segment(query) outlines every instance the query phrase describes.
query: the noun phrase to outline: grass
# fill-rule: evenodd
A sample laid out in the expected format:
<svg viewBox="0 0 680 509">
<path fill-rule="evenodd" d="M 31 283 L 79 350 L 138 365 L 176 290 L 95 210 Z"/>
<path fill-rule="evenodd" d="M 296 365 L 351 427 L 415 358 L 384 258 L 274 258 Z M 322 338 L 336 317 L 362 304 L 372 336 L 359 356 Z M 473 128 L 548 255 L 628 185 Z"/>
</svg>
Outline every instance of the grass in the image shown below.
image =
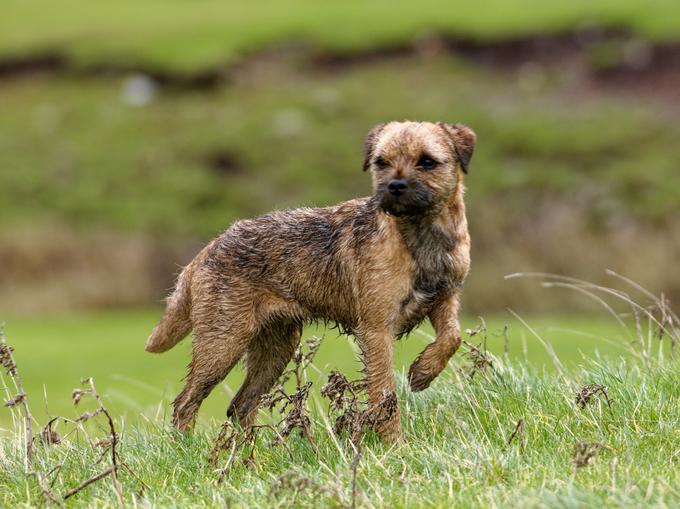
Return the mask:
<svg viewBox="0 0 680 509">
<path fill-rule="evenodd" d="M 237 431 L 235 442 L 217 440 L 217 422 L 206 422 L 193 433 L 184 436 L 168 428 L 166 419 L 136 411 L 112 421 L 111 388 L 97 392 L 90 378 L 73 396 L 83 400 L 71 422 L 62 423 L 59 443 L 47 445 L 38 414 L 32 433 L 20 418 L 29 414 L 26 402 L 38 403 L 28 389 L 38 351 L 51 361 L 42 371 L 51 375 L 62 359 L 85 363 L 89 353 L 79 342 L 88 331 L 88 318 L 100 334 L 116 322 L 101 315 L 78 320 L 57 318 L 42 324 L 48 342 L 60 328 L 72 338 L 74 350 L 51 352 L 45 346 L 30 351 L 31 341 L 14 342 L 16 356 L 2 342 L 0 359 L 10 378 L 2 378 L 13 388 L 7 391 L 13 423 L 0 446 L 0 504 L 33 508 L 46 500 L 75 507 L 138 505 L 192 507 L 232 506 L 313 507 L 557 507 L 639 507 L 671 507 L 679 504 L 680 387 L 677 383 L 680 367 L 671 347 L 679 342 L 678 318 L 663 295 L 656 297 L 632 281 L 610 272 L 629 292 L 560 276 L 533 273 L 545 284 L 595 296 L 610 314 L 609 334 L 616 332 L 634 342 L 607 343 L 608 355 L 583 351 L 579 362 L 571 348 L 551 342 L 560 338 L 539 319 L 527 320 L 514 312 L 509 313 L 534 337 L 534 343 L 520 337 L 522 355 L 516 353 L 517 333 L 511 321 L 507 335 L 492 332 L 506 317 L 493 318 L 487 326 L 465 331 L 468 338 L 456 359 L 427 391 L 412 395 L 405 384 L 403 349 L 395 355 L 404 440 L 392 445 L 383 444 L 371 430 L 348 436 L 332 424 L 339 411 L 323 399 L 330 393 L 318 390 L 332 367 L 344 370 L 342 354 L 336 350 L 320 350 L 314 364 L 292 378 L 296 410 L 285 414 L 284 428 L 268 417 L 273 426 Z M 121 360 L 132 367 L 141 354 L 124 352 L 119 334 L 110 352 L 98 347 L 95 357 L 106 362 L 101 373 L 111 373 Z M 572 327 L 587 326 L 589 341 L 603 333 L 605 322 L 565 317 Z M 539 343 L 547 354 L 540 368 L 528 358 Z M 307 434 L 277 435 L 295 421 Z M 354 410 L 344 417 L 365 422 L 365 414 Z M 108 417 L 108 425 L 97 424 L 97 411 Z M 317 387 L 308 401 L 306 379 Z M 432 341 L 431 331 L 424 327 L 417 334 Z M 140 328 L 151 314 L 139 313 Z M 542 317 L 555 328 L 560 323 L 554 318 Z M 143 375 L 151 375 L 151 362 L 147 363 Z M 326 337 L 325 346 L 339 344 Z"/>
<path fill-rule="evenodd" d="M 16 350 L 15 355 L 33 403 L 33 412 L 42 423 L 52 415 L 74 415 L 69 396 L 82 377 L 92 376 L 113 413 L 127 419 L 135 419 L 142 415 L 152 419 L 168 420 L 170 402 L 180 390 L 190 356 L 190 341 L 185 341 L 165 355 L 152 355 L 144 352 L 143 347 L 146 338 L 160 316 L 162 310 L 146 310 L 48 316 L 39 318 L 7 318 L 6 333 Z M 629 341 L 616 325 L 596 317 L 578 316 L 542 316 L 526 318 L 569 368 L 575 367 L 585 360 L 599 354 L 612 358 L 630 355 Z M 510 314 L 495 316 L 487 321 L 491 332 L 488 342 L 489 351 L 501 355 L 504 347 L 503 328 L 508 323 L 509 349 L 511 360 L 529 362 L 539 370 L 554 368 L 547 350 L 537 338 Z M 337 331 L 312 327 L 305 330 L 305 336 L 326 335 L 315 361 L 316 369 L 308 375 L 318 382 L 333 369 L 358 376 L 360 365 L 354 342 L 338 335 Z M 209 428 L 223 417 L 227 404 L 242 380 L 242 369 L 238 367 L 208 399 L 202 408 L 200 421 Z M 395 345 L 395 366 L 398 372 L 405 372 L 412 361 L 430 340 L 427 336 L 431 331 L 428 326 Z M 478 322 L 473 316 L 463 320 L 464 328 L 475 328 Z M 10 422 L 7 414 L 0 413 L 0 425 L 8 426 Z"/>
<path fill-rule="evenodd" d="M 400 377 L 400 395 L 405 442 L 394 447 L 384 446 L 371 435 L 367 436 L 357 470 L 357 506 L 362 507 L 672 507 L 680 503 L 680 448 L 680 387 L 677 383 L 680 367 L 677 362 L 654 363 L 646 369 L 633 359 L 590 359 L 570 371 L 541 372 L 516 359 L 493 358 L 494 368 L 471 379 L 456 369 L 448 369 L 430 391 L 410 395 Z M 156 420 L 128 418 L 122 426 L 120 457 L 148 486 L 145 490 L 137 479 L 124 471 L 120 476 L 124 498 L 129 505 L 213 507 L 218 506 L 249 507 L 334 507 L 351 504 L 353 448 L 345 438 L 333 434 L 324 411 L 313 411 L 312 433 L 319 450 L 317 457 L 307 441 L 296 435 L 287 441 L 287 448 L 268 445 L 270 438 L 264 435 L 258 440 L 254 463 L 249 468 L 238 461 L 222 484 L 216 484 L 217 473 L 206 463 L 216 428 L 184 437 L 177 437 Z M 38 447 L 36 467 L 45 471 L 64 462 L 51 490 L 61 494 L 106 466 L 97 462 L 100 453 L 74 437 L 49 449 Z M 0 445 L 0 506 L 31 507 L 42 504 L 35 483 L 24 476 L 20 440 L 8 440 Z M 69 507 L 112 507 L 118 505 L 110 478 L 98 482 L 69 500 Z M 581 386 L 594 383 L 606 386 L 613 402 L 610 410 L 602 397 L 581 408 L 574 403 Z M 573 452 L 584 442 L 595 452 L 586 466 L 576 467 Z M 524 425 L 511 437 L 520 419 Z M 16 343 L 18 355 L 23 344 Z"/>
<path fill-rule="evenodd" d="M 336 75 L 296 74 L 290 69 L 273 71 L 277 79 L 246 80 L 213 93 L 162 93 L 143 109 L 129 106 L 122 92 L 124 79 L 84 81 L 67 78 L 22 80 L 1 84 L 6 101 L 0 133 L 3 169 L 0 173 L 0 199 L 6 206 L 0 225 L 8 229 L 59 223 L 83 229 L 96 228 L 132 232 L 164 232 L 164 236 L 214 235 L 235 218 L 258 214 L 280 207 L 329 204 L 370 193 L 370 179 L 361 173 L 362 141 L 369 128 L 382 120 L 407 118 L 460 121 L 475 127 L 479 141 L 468 181 L 470 217 L 474 228 L 481 208 L 490 195 L 502 206 L 506 225 L 531 215 L 536 200 L 563 200 L 580 193 L 589 196 L 584 212 L 591 223 L 604 224 L 611 218 L 659 221 L 678 210 L 678 187 L 665 185 L 675 174 L 678 128 L 672 116 L 633 98 L 623 100 L 571 96 L 560 84 L 547 84 L 540 91 L 524 89 L 520 77 L 495 74 L 444 58 L 431 60 L 381 63 Z M 210 161 L 220 153 L 233 160 L 226 169 L 215 168 Z M 562 70 L 554 69 L 546 80 L 558 79 Z M 504 80 L 500 91 L 494 79 Z"/>
<path fill-rule="evenodd" d="M 147 304 L 168 282 L 145 283 L 161 255 L 118 254 L 108 259 L 124 235 L 135 254 L 147 241 L 162 251 L 178 239 L 211 236 L 236 218 L 286 206 L 323 205 L 368 193 L 368 177 L 360 173 L 362 136 L 372 124 L 390 118 L 448 119 L 472 124 L 480 138 L 469 181 L 469 212 L 475 245 L 475 266 L 466 293 L 474 308 L 486 310 L 529 301 L 529 293 L 498 282 L 508 270 L 547 269 L 574 274 L 574 268 L 615 266 L 651 284 L 673 285 L 666 273 L 677 247 L 673 218 L 679 213 L 680 187 L 668 185 L 676 175 L 678 127 L 671 104 L 628 95 L 609 95 L 612 90 L 560 64 L 529 69 L 488 69 L 441 57 L 386 61 L 329 72 L 299 67 L 292 61 L 265 61 L 211 93 L 160 90 L 144 108 L 135 108 L 125 99 L 126 78 L 66 74 L 1 81 L 0 179 L 3 310 L 18 300 L 57 303 L 65 300 L 64 281 L 53 278 L 63 267 L 81 302 L 121 303 L 105 280 L 90 277 L 94 265 Z M 460 369 L 470 361 L 461 353 L 429 391 L 413 395 L 405 388 L 403 372 L 429 339 L 427 327 L 395 346 L 405 443 L 391 449 L 368 435 L 356 470 L 359 507 L 604 507 L 675 506 L 680 505 L 679 362 L 642 362 L 625 333 L 610 322 L 584 315 L 528 316 L 534 334 L 514 316 L 497 314 L 488 320 L 494 369 L 470 379 Z M 250 469 L 239 461 L 221 486 L 207 459 L 219 421 L 243 374 L 237 369 L 204 404 L 198 433 L 179 438 L 166 427 L 170 401 L 179 390 L 190 348 L 188 340 L 164 356 L 145 355 L 142 344 L 161 311 L 147 310 L 33 317 L 4 317 L 38 425 L 54 414 L 77 416 L 68 396 L 82 377 L 93 376 L 122 433 L 120 455 L 149 487 L 124 471 L 120 477 L 128 505 L 321 507 L 350 504 L 354 450 L 345 437 L 333 435 L 318 390 L 331 367 L 355 375 L 359 367 L 353 345 L 330 330 L 308 376 L 315 384 L 311 426 L 319 454 L 297 435 L 278 448 L 261 436 Z M 0 22 L 0 58 L 53 52 L 68 57 L 72 70 L 95 63 L 189 72 L 235 62 L 260 49 L 296 39 L 324 51 L 350 52 L 402 44 L 432 32 L 489 40 L 593 26 L 624 27 L 650 42 L 677 38 L 679 7 L 666 0 L 579 0 L 557 3 L 492 1 L 455 5 L 439 0 L 419 2 L 257 2 L 118 2 L 94 7 L 83 1 L 7 0 Z M 16 413 L 0 410 L 0 507 L 34 507 L 44 503 L 34 480 L 27 477 Z M 87 447 L 87 435 L 74 433 L 56 448 L 37 447 L 36 468 L 54 478 L 53 492 L 62 494 L 103 467 L 98 448 Z M 68 506 L 117 506 L 110 478 L 80 492 Z M 605 385 L 613 402 L 611 411 L 601 397 L 582 409 L 575 404 L 576 393 L 586 384 Z M 595 457 L 578 469 L 572 456 L 580 443 L 590 443 Z M 112 235 L 97 250 L 88 251 L 93 230 Z M 509 324 L 510 357 L 503 357 L 503 325 Z M 228 164 L 216 169 L 210 160 L 225 155 Z M 107 433 L 90 424 L 90 438 Z M 573 229 L 564 217 L 584 222 Z M 549 224 L 547 238 L 536 218 Z M 475 327 L 476 319 L 467 317 L 463 327 Z M 60 227 L 69 231 L 60 242 Z"/>
<path fill-rule="evenodd" d="M 482 3 L 458 3 L 454 6 L 442 0 L 425 0 L 417 3 L 402 1 L 397 3 L 384 0 L 368 2 L 353 1 L 319 3 L 308 0 L 263 1 L 252 4 L 237 2 L 202 1 L 189 3 L 177 0 L 166 2 L 151 1 L 142 3 L 127 0 L 108 5 L 93 5 L 82 0 L 65 0 L 57 6 L 46 0 L 9 0 L 4 7 L 4 15 L 0 25 L 0 54 L 11 55 L 61 51 L 79 63 L 108 62 L 144 63 L 174 69 L 193 70 L 236 59 L 245 53 L 292 39 L 303 40 L 323 48 L 345 51 L 398 44 L 428 32 L 436 31 L 489 39 L 536 32 L 549 32 L 572 29 L 585 24 L 627 28 L 646 38 L 659 39 L 675 37 L 680 24 L 677 4 L 664 0 L 655 0 L 642 3 L 635 0 L 578 0 L 550 4 L 533 0 L 523 0 L 510 3 L 500 0 L 487 0 Z"/>
</svg>

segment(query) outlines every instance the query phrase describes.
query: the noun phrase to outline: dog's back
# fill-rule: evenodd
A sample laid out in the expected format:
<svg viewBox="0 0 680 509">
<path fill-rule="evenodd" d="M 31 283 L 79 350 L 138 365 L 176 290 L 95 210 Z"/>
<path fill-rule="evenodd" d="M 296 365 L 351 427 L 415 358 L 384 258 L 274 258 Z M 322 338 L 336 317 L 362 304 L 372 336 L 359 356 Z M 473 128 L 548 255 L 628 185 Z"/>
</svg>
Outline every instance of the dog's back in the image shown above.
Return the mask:
<svg viewBox="0 0 680 509">
<path fill-rule="evenodd" d="M 175 289 L 168 299 L 165 314 L 146 342 L 146 351 L 157 353 L 167 351 L 188 335 L 191 329 L 192 292 L 195 299 L 213 298 L 200 293 L 216 294 L 237 287 L 245 291 L 244 284 L 256 287 L 253 298 L 259 298 L 263 293 L 297 307 L 300 321 L 320 319 L 336 322 L 346 329 L 351 329 L 355 320 L 353 288 L 356 282 L 352 277 L 353 271 L 347 265 L 356 261 L 355 248 L 366 241 L 368 223 L 376 212 L 366 197 L 326 208 L 303 208 L 267 214 L 256 218 L 239 221 L 214 240 L 185 267 L 178 277 Z M 196 288 L 196 279 L 207 281 Z M 319 284 L 330 281 L 334 284 Z"/>
</svg>

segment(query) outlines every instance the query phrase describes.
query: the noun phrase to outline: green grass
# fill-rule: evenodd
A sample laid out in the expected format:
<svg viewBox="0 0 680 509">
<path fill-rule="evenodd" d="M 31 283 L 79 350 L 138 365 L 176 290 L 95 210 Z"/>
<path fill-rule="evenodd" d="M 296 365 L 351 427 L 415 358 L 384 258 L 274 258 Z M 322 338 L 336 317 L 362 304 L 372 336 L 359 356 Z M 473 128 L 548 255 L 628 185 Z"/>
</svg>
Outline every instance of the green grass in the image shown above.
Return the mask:
<svg viewBox="0 0 680 509">
<path fill-rule="evenodd" d="M 546 3 L 534 0 L 469 2 L 450 3 L 443 0 L 427 0 L 416 2 L 371 1 L 316 2 L 308 0 L 279 1 L 267 0 L 254 3 L 212 1 L 190 2 L 174 0 L 138 2 L 127 0 L 110 4 L 86 2 L 82 0 L 64 0 L 57 5 L 45 0 L 7 0 L 0 23 L 0 54 L 12 55 L 36 52 L 63 52 L 82 63 L 105 62 L 149 63 L 157 67 L 180 69 L 196 69 L 239 58 L 245 53 L 292 39 L 301 39 L 325 48 L 347 50 L 396 44 L 428 32 L 437 31 L 481 38 L 494 38 L 527 33 L 572 29 L 585 23 L 627 28 L 645 37 L 656 39 L 675 37 L 680 26 L 680 11 L 676 3 L 665 0 L 641 2 L 634 0 L 578 0 Z"/>
<path fill-rule="evenodd" d="M 660 234 L 649 225 L 667 224 L 680 210 L 680 188 L 672 185 L 680 152 L 678 125 L 670 107 L 629 96 L 606 97 L 607 89 L 584 92 L 569 68 L 543 68 L 529 87 L 519 71 L 477 68 L 449 58 L 423 58 L 348 68 L 339 74 L 297 69 L 294 61 L 273 61 L 212 93 L 163 91 L 143 109 L 127 106 L 122 95 L 123 78 L 44 76 L 0 82 L 0 230 L 35 233 L 31 249 L 0 251 L 0 261 L 15 268 L 0 275 L 0 282 L 18 288 L 34 273 L 41 292 L 78 249 L 49 252 L 51 238 L 40 233 L 62 224 L 84 234 L 96 230 L 154 237 L 153 245 L 213 235 L 235 219 L 282 207 L 327 204 L 369 193 L 369 178 L 360 172 L 362 138 L 372 124 L 391 118 L 441 119 L 469 123 L 480 137 L 469 180 L 468 208 L 475 246 L 475 268 L 468 286 L 479 309 L 527 303 L 528 293 L 498 282 L 503 271 L 545 267 L 565 273 L 605 263 L 593 257 L 608 231 L 632 231 L 653 257 L 613 242 L 606 262 L 628 270 L 642 262 L 647 273 L 669 285 L 664 253 L 673 258 L 673 229 Z M 370 436 L 358 472 L 359 506 L 414 507 L 673 507 L 680 504 L 680 396 L 678 363 L 643 368 L 625 333 L 607 320 L 578 315 L 526 317 L 547 346 L 510 314 L 489 317 L 489 349 L 498 356 L 492 372 L 467 380 L 458 369 L 467 362 L 461 352 L 428 392 L 413 395 L 405 388 L 403 372 L 429 339 L 426 327 L 395 347 L 405 442 L 392 450 Z M 223 485 L 214 484 L 215 473 L 206 463 L 211 440 L 243 375 L 239 367 L 201 408 L 199 433 L 179 439 L 166 428 L 171 400 L 179 390 L 190 352 L 189 340 L 161 357 L 144 353 L 143 344 L 161 311 L 147 310 L 21 318 L 3 315 L 38 425 L 54 414 L 76 417 L 69 395 L 83 377 L 92 376 L 123 431 L 121 455 L 151 487 L 142 494 L 135 478 L 121 474 L 128 505 L 274 507 L 338 505 L 328 494 L 337 488 L 344 503 L 349 502 L 351 446 L 329 432 L 317 391 L 331 368 L 359 376 L 353 343 L 329 330 L 309 377 L 315 382 L 313 434 L 321 449 L 318 458 L 302 438 L 288 440 L 293 456 L 261 439 L 253 469 L 238 465 Z M 0 20 L 0 58 L 47 52 L 65 54 L 76 67 L 95 63 L 136 64 L 176 71 L 191 71 L 240 60 L 249 53 L 294 39 L 337 52 L 396 45 L 432 31 L 485 39 L 573 29 L 585 24 L 627 28 L 651 41 L 678 38 L 680 7 L 669 0 L 580 0 L 556 3 L 494 0 L 483 3 L 417 2 L 262 2 L 170 1 L 97 3 L 6 0 Z M 35 484 L 25 476 L 15 422 L 8 409 L 0 409 L 0 507 L 41 505 Z M 53 490 L 60 494 L 99 470 L 98 453 L 73 434 L 60 446 L 37 455 L 43 472 L 64 461 Z M 532 226 L 546 203 L 570 216 L 585 216 L 595 236 L 560 228 L 559 242 Z M 574 394 L 586 383 L 606 384 L 614 401 L 611 413 L 601 401 L 583 410 L 574 407 Z M 312 493 L 270 492 L 276 478 L 290 472 L 313 479 L 324 490 Z M 110 480 L 101 481 L 77 496 L 72 506 L 116 506 Z M 585 440 L 606 445 L 589 466 L 576 471 L 570 458 L 574 445 Z M 224 150 L 239 162 L 233 173 L 210 169 L 207 156 Z M 524 419 L 526 448 L 506 443 L 518 419 Z M 74 262 L 90 285 L 86 268 L 99 262 L 86 251 Z M 510 359 L 503 359 L 503 325 L 509 324 Z M 113 275 L 118 280 L 140 280 L 142 272 Z M 50 271 L 39 264 L 44 247 Z M 477 320 L 467 316 L 463 327 L 473 327 Z M 323 332 L 309 327 L 306 336 Z"/>
<path fill-rule="evenodd" d="M 400 376 L 400 394 L 404 442 L 390 449 L 368 435 L 357 473 L 358 507 L 672 507 L 680 503 L 679 445 L 680 441 L 680 364 L 671 362 L 642 368 L 635 359 L 591 359 L 568 371 L 537 372 L 515 356 L 509 360 L 494 359 L 494 369 L 471 379 L 450 367 L 426 393 L 409 394 Z M 287 441 L 291 456 L 283 446 L 271 446 L 265 435 L 258 440 L 254 465 L 248 469 L 238 461 L 223 484 L 215 484 L 216 472 L 206 463 L 215 428 L 186 437 L 176 437 L 162 423 L 128 416 L 122 430 L 120 456 L 150 486 L 145 491 L 129 473 L 120 474 L 124 495 L 128 505 L 219 507 L 338 507 L 337 496 L 346 504 L 350 502 L 352 449 L 345 439 L 332 434 L 324 411 L 313 411 L 312 433 L 320 451 L 317 457 L 305 439 L 295 436 Z M 52 489 L 59 495 L 105 467 L 107 461 L 96 463 L 99 453 L 72 437 L 63 444 L 46 451 L 39 447 L 37 467 L 44 471 L 64 462 Z M 20 439 L 3 441 L 0 450 L 0 504 L 4 507 L 31 507 L 42 504 L 36 485 L 24 475 Z M 87 488 L 68 503 L 73 507 L 112 507 L 117 505 L 110 478 Z M 613 401 L 611 412 L 600 398 L 582 410 L 574 404 L 575 395 L 584 384 L 605 384 Z M 576 469 L 572 460 L 573 448 L 582 441 L 604 445 L 587 466 Z M 317 489 L 310 491 L 272 490 L 281 475 L 310 478 Z M 132 366 L 144 354 L 113 355 L 103 348 L 97 358 L 110 374 L 124 357 Z M 31 369 L 26 351 L 31 341 L 21 341 L 22 329 L 19 324 L 12 335 L 24 368 Z M 524 420 L 524 432 L 508 444 L 511 434 L 519 419 Z M 137 317 L 141 334 L 151 315 L 143 314 Z M 116 319 L 99 319 L 102 334 Z M 57 352 L 47 371 L 67 354 Z M 153 360 L 143 362 L 150 376 Z M 46 331 L 55 329 L 56 322 L 45 324 Z M 170 365 L 172 354 L 162 360 Z"/>
<path fill-rule="evenodd" d="M 579 213 L 605 228 L 611 218 L 659 221 L 678 210 L 680 189 L 667 185 L 676 170 L 678 126 L 673 117 L 636 99 L 621 100 L 573 97 L 559 84 L 547 85 L 539 91 L 523 89 L 521 82 L 445 59 L 426 61 L 383 63 L 337 75 L 294 74 L 289 70 L 273 71 L 277 79 L 238 83 L 211 94 L 162 94 L 145 108 L 127 107 L 121 93 L 122 80 L 91 80 L 55 79 L 11 82 L 1 85 L 5 101 L 0 129 L 0 199 L 5 207 L 0 227 L 11 228 L 56 224 L 127 231 L 162 232 L 165 237 L 199 235 L 208 238 L 235 219 L 283 207 L 329 204 L 370 193 L 370 178 L 361 172 L 362 140 L 369 128 L 382 120 L 405 118 L 460 121 L 471 125 L 480 136 L 468 180 L 469 217 L 478 237 L 491 227 L 477 225 L 480 211 L 491 198 L 502 213 L 495 223 L 511 226 L 534 214 L 536 201 L 559 200 L 568 204 L 581 193 L 588 202 Z M 236 160 L 235 170 L 221 172 L 209 166 L 209 157 L 223 151 Z M 500 91 L 497 79 L 505 80 Z"/>
<path fill-rule="evenodd" d="M 71 390 L 79 385 L 81 378 L 92 376 L 114 413 L 127 419 L 136 419 L 141 415 L 154 419 L 170 415 L 170 403 L 179 391 L 190 357 L 190 341 L 186 340 L 169 352 L 162 355 L 147 354 L 143 349 L 146 338 L 160 316 L 162 310 L 150 310 L 50 316 L 35 318 L 8 318 L 5 329 L 8 340 L 16 349 L 15 354 L 37 417 L 42 423 L 51 415 L 75 416 L 70 400 Z M 573 368 L 588 358 L 601 354 L 613 359 L 631 356 L 629 340 L 623 331 L 611 320 L 585 316 L 538 316 L 525 319 L 550 346 L 567 366 Z M 504 325 L 508 324 L 510 357 L 514 360 L 531 362 L 537 369 L 555 370 L 547 349 L 535 335 L 510 314 L 494 316 L 488 320 L 488 349 L 495 354 L 503 353 L 504 340 L 501 334 Z M 311 327 L 305 330 L 305 337 L 316 335 L 325 337 L 310 378 L 319 381 L 334 368 L 359 377 L 358 353 L 353 341 L 338 335 L 337 331 Z M 213 393 L 202 407 L 201 420 L 204 425 L 212 426 L 223 417 L 229 400 L 242 380 L 243 370 L 239 367 Z M 428 342 L 432 331 L 428 325 L 395 345 L 395 369 L 402 374 Z M 468 316 L 462 323 L 464 328 L 475 328 L 478 320 Z M 0 425 L 9 426 L 9 414 L 0 412 Z M 460 354 L 454 358 L 455 367 L 465 362 Z"/>
</svg>

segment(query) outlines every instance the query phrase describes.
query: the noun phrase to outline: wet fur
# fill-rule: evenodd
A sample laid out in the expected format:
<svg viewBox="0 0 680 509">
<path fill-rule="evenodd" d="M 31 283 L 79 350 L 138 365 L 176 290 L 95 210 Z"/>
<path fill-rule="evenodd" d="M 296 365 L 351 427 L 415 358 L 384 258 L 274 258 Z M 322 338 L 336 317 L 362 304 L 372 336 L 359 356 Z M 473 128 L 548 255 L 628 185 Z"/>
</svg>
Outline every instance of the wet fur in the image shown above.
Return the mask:
<svg viewBox="0 0 680 509">
<path fill-rule="evenodd" d="M 300 339 L 302 324 L 316 320 L 332 321 L 356 337 L 362 352 L 368 384 L 369 403 L 377 404 L 394 396 L 395 387 L 392 369 L 392 342 L 429 317 L 438 336 L 419 356 L 408 371 L 412 390 L 423 390 L 439 374 L 460 344 L 458 320 L 459 295 L 470 266 L 468 233 L 462 183 L 474 145 L 474 133 L 464 126 L 439 123 L 393 122 L 375 127 L 367 137 L 365 169 L 372 169 L 374 196 L 349 201 L 330 208 L 306 208 L 274 213 L 236 223 L 206 247 L 182 272 L 165 314 L 147 342 L 147 351 L 158 352 L 170 349 L 193 329 L 193 356 L 185 387 L 174 402 L 173 424 L 181 429 L 190 429 L 201 402 L 245 354 L 247 375 L 227 412 L 245 424 L 252 422 L 262 395 L 269 391 L 287 365 Z M 397 199 L 388 192 L 387 185 L 394 177 L 408 180 L 409 190 Z M 379 430 L 386 439 L 400 435 L 398 411 Z M 424 152 L 435 157 L 440 164 L 428 172 L 416 165 Z M 376 167 L 376 157 L 389 162 L 389 166 Z"/>
</svg>

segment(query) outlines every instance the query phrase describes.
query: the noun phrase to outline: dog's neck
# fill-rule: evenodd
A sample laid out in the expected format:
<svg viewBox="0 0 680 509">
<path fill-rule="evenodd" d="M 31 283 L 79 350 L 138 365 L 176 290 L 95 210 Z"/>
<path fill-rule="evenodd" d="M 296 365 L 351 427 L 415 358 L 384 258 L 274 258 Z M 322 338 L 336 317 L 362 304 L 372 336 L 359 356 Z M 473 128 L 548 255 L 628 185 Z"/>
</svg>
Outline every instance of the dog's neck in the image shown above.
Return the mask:
<svg viewBox="0 0 680 509">
<path fill-rule="evenodd" d="M 462 201 L 462 192 L 450 199 L 439 211 L 426 215 L 410 217 L 390 217 L 402 237 L 415 262 L 412 289 L 402 303 L 402 311 L 405 317 L 404 328 L 398 334 L 406 334 L 421 322 L 429 312 L 437 296 L 451 291 L 456 285 L 454 259 L 452 253 L 461 238 L 461 231 L 466 230 L 464 205 Z"/>
<path fill-rule="evenodd" d="M 467 232 L 467 222 L 463 197 L 464 193 L 464 186 L 459 182 L 448 201 L 428 213 L 415 216 L 391 217 L 412 252 L 421 248 L 432 249 L 436 244 L 446 250 L 450 250 L 461 235 Z"/>
</svg>

